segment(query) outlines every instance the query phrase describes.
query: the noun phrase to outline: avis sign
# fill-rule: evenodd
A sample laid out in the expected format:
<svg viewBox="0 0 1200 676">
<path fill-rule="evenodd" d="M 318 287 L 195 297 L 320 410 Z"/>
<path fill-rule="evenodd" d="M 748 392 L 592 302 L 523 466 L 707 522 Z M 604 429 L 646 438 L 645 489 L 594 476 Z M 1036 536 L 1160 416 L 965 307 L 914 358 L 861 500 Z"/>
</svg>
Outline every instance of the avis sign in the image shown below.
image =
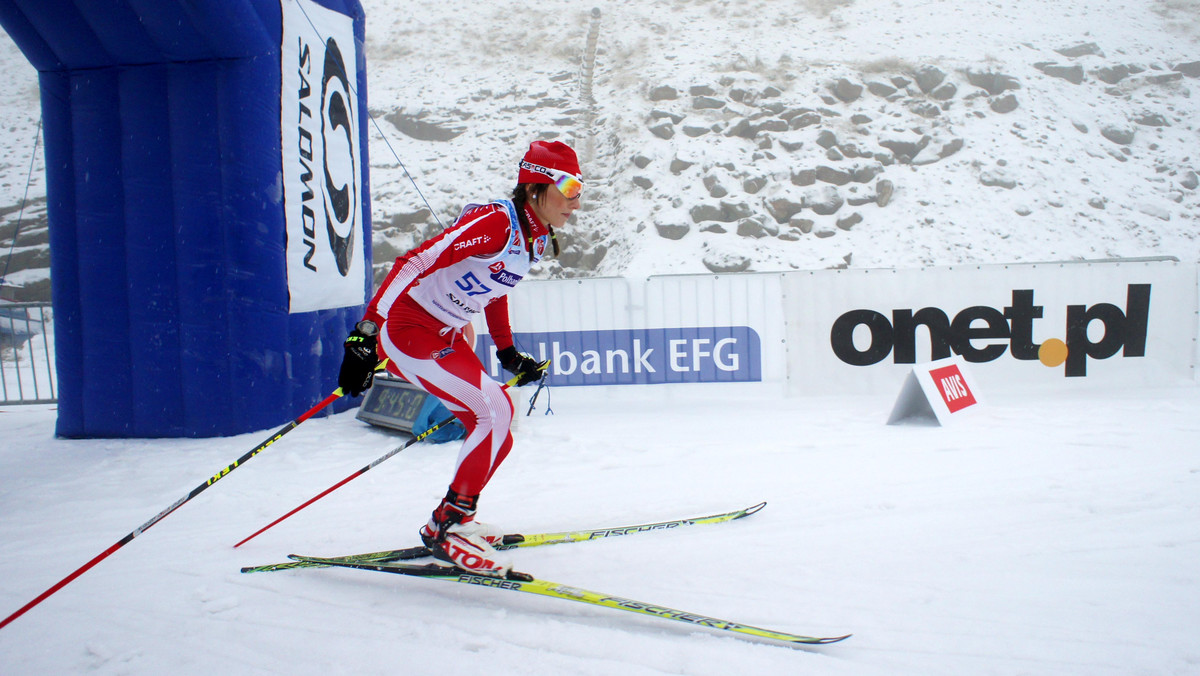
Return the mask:
<svg viewBox="0 0 1200 676">
<path fill-rule="evenodd" d="M 906 379 L 888 420 L 888 424 L 908 422 L 921 422 L 944 425 L 978 406 L 977 388 L 967 369 L 965 362 L 960 356 L 914 366 Z"/>
<path fill-rule="evenodd" d="M 977 403 L 971 387 L 968 384 L 958 364 L 951 364 L 947 366 L 931 370 L 929 374 L 937 390 L 950 413 L 954 413 Z"/>
</svg>

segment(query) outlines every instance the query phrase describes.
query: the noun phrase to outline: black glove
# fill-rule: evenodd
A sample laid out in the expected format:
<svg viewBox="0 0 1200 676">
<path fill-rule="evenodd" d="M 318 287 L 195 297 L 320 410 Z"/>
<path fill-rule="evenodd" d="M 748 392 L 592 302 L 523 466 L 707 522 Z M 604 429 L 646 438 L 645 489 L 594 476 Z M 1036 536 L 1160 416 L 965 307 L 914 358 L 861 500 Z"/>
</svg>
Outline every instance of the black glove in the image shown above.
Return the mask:
<svg viewBox="0 0 1200 676">
<path fill-rule="evenodd" d="M 542 372 L 539 363 L 531 357 L 517 352 L 514 346 L 497 351 L 497 357 L 501 365 L 509 372 L 519 377 L 516 382 L 516 386 L 523 386 L 536 381 L 542 377 Z"/>
<path fill-rule="evenodd" d="M 344 344 L 345 352 L 339 374 L 338 383 L 343 392 L 351 396 L 358 396 L 371 387 L 375 369 L 378 364 L 376 329 L 374 323 L 365 321 L 359 323 L 349 335 Z"/>
</svg>

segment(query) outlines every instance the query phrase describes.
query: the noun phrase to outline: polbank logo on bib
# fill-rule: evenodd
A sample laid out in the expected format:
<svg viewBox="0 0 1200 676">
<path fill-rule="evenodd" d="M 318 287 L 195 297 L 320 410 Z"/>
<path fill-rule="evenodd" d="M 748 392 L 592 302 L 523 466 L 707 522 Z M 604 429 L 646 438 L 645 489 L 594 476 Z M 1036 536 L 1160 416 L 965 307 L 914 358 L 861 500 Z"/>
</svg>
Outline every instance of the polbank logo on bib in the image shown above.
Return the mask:
<svg viewBox="0 0 1200 676">
<path fill-rule="evenodd" d="M 760 336 L 749 326 L 711 327 L 522 333 L 514 335 L 518 348 L 540 361 L 550 360 L 549 372 L 553 384 L 563 386 L 720 382 L 756 382 L 761 380 L 762 355 Z M 481 342 L 480 350 L 493 376 L 500 376 L 491 341 L 485 337 Z"/>
</svg>

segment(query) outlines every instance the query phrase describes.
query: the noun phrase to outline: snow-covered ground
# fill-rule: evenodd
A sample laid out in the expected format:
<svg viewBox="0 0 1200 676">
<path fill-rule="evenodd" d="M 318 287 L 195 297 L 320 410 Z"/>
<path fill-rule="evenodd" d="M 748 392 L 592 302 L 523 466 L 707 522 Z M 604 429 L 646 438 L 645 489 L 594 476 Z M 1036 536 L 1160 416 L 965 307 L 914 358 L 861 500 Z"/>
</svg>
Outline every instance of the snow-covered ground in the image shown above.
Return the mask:
<svg viewBox="0 0 1200 676">
<path fill-rule="evenodd" d="M 676 623 L 538 597 L 360 571 L 309 570 L 243 575 L 238 567 L 282 560 L 287 553 L 339 554 L 415 544 L 415 531 L 444 490 L 456 453 L 455 444 L 413 446 L 238 549 L 231 545 L 404 441 L 345 414 L 308 421 L 0 632 L 0 672 L 7 674 L 328 674 L 333 673 L 560 674 L 1049 674 L 1064 675 L 1195 674 L 1200 666 L 1200 533 L 1200 393 L 1194 388 L 1074 396 L 995 397 L 975 416 L 950 427 L 885 425 L 893 395 L 831 399 L 720 399 L 722 385 L 704 397 L 652 399 L 554 388 L 550 406 L 519 420 L 517 448 L 485 494 L 481 514 L 513 530 L 544 531 L 711 514 L 768 500 L 763 512 L 733 523 L 516 551 L 517 567 L 558 582 L 782 631 L 822 635 L 855 634 L 844 643 L 805 651 L 759 644 Z M 28 407 L 0 411 L 0 608 L 12 612 L 261 441 L 267 433 L 215 440 L 54 440 L 52 408 Z"/>
</svg>

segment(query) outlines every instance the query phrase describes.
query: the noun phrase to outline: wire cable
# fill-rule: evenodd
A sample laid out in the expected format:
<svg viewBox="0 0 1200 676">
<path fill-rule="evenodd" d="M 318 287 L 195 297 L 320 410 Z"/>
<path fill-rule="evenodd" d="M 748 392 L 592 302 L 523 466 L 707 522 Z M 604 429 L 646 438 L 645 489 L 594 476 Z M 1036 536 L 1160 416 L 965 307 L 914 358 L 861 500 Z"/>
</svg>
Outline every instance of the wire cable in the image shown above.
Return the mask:
<svg viewBox="0 0 1200 676">
<path fill-rule="evenodd" d="M 441 228 L 445 230 L 445 225 L 422 192 L 415 178 L 409 171 L 376 119 L 369 110 L 365 110 L 367 117 L 401 169 L 412 185 L 422 202 L 432 215 Z M 304 15 L 314 33 L 323 43 L 327 40 L 316 26 L 314 22 L 307 12 L 303 4 L 297 3 L 298 7 Z M 348 84 L 355 97 L 360 98 L 356 88 L 357 82 Z"/>
</svg>

